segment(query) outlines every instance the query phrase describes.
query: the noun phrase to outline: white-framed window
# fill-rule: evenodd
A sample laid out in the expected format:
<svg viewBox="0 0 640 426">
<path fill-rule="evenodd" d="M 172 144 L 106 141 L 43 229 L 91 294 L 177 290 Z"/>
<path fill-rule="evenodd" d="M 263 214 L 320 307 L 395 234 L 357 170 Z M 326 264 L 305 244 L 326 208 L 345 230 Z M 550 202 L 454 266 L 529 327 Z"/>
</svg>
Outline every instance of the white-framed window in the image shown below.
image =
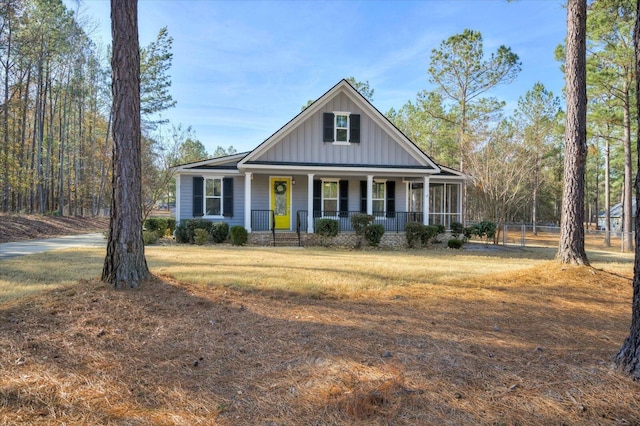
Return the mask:
<svg viewBox="0 0 640 426">
<path fill-rule="evenodd" d="M 339 209 L 339 180 L 322 180 L 322 194 L 321 192 L 322 199 L 322 208 L 324 216 L 336 216 Z"/>
<path fill-rule="evenodd" d="M 374 181 L 372 191 L 372 209 L 374 215 L 384 215 L 385 211 L 386 203 L 386 181 Z"/>
<path fill-rule="evenodd" d="M 337 142 L 341 142 L 345 143 L 349 142 L 349 113 L 345 112 L 335 112 L 334 115 L 334 130 L 335 128 L 334 140 Z"/>
<path fill-rule="evenodd" d="M 223 198 L 222 194 L 223 182 L 222 178 L 215 177 L 217 178 L 204 178 L 204 216 L 223 216 Z"/>
</svg>

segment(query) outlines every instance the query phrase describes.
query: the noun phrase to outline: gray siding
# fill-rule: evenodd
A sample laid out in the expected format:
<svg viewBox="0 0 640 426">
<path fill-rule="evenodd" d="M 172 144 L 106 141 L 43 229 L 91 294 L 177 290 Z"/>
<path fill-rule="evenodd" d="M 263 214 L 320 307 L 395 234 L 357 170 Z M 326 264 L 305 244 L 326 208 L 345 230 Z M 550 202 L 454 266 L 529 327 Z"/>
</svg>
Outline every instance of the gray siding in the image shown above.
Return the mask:
<svg viewBox="0 0 640 426">
<path fill-rule="evenodd" d="M 323 109 L 315 114 L 295 128 L 281 140 L 260 156 L 256 161 L 276 161 L 331 164 L 359 164 L 376 165 L 415 166 L 420 165 L 417 160 L 369 117 L 360 110 L 344 93 L 340 93 L 325 105 Z M 361 142 L 348 145 L 335 145 L 330 142 L 323 142 L 322 113 L 340 111 L 360 114 L 361 124 Z"/>
<path fill-rule="evenodd" d="M 237 225 L 244 226 L 244 201 L 245 199 L 244 176 L 233 176 L 233 190 L 234 188 L 233 202 L 234 206 L 233 211 L 233 217 L 217 219 L 211 219 L 217 221 L 222 221 L 226 222 L 231 226 Z M 180 218 L 177 220 L 189 219 L 193 219 L 193 176 L 189 175 L 182 175 L 180 181 Z"/>
</svg>

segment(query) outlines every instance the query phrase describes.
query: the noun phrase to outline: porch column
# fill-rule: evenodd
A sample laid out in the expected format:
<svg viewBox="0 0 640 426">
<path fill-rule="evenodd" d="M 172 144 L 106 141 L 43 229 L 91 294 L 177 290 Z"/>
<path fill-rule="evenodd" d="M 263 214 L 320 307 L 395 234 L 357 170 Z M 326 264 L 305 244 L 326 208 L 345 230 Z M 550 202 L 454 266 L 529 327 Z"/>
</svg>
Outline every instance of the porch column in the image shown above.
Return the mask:
<svg viewBox="0 0 640 426">
<path fill-rule="evenodd" d="M 423 222 L 424 226 L 429 225 L 429 216 L 430 212 L 429 199 L 430 195 L 429 194 L 429 186 L 430 176 L 424 176 L 423 187 Z"/>
<path fill-rule="evenodd" d="M 308 189 L 307 212 L 307 233 L 314 233 L 313 214 L 313 182 L 314 174 L 308 174 Z"/>
<path fill-rule="evenodd" d="M 251 233 L 251 214 L 252 196 L 251 192 L 252 182 L 252 172 L 245 172 L 245 200 L 244 207 L 245 205 L 244 220 L 245 227 L 247 230 L 247 232 Z"/>
<path fill-rule="evenodd" d="M 175 215 L 176 223 L 179 224 L 181 219 L 181 207 L 180 209 L 181 191 L 180 189 L 181 185 L 181 175 L 177 174 L 175 180 L 176 178 L 176 183 L 175 200 L 176 204 L 175 209 Z"/>
<path fill-rule="evenodd" d="M 372 198 L 373 192 L 372 186 L 373 184 L 373 180 L 374 176 L 372 175 L 368 175 L 367 178 L 367 214 L 372 216 L 373 212 L 373 202 Z"/>
</svg>

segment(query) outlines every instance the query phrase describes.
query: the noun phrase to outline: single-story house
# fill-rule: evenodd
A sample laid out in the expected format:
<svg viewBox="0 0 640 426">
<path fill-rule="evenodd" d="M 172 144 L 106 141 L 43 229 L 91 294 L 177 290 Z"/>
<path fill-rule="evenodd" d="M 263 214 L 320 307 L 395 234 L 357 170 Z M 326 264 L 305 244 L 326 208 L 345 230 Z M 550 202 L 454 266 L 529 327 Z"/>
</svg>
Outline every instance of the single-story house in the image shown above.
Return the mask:
<svg viewBox="0 0 640 426">
<path fill-rule="evenodd" d="M 610 216 L 611 232 L 619 232 L 622 230 L 623 216 L 623 203 L 618 203 L 611 207 L 610 212 Z M 603 211 L 598 214 L 597 224 L 600 229 L 604 230 L 606 227 L 606 211 Z M 635 220 L 636 204 L 635 196 L 632 200 L 632 216 Z M 632 226 L 636 226 L 634 222 L 632 222 Z"/>
<path fill-rule="evenodd" d="M 462 185 L 467 177 L 463 173 L 437 164 L 423 152 L 352 86 L 346 80 L 342 80 L 250 152 L 205 160 L 176 167 L 176 220 L 200 218 L 243 226 L 250 232 L 286 232 L 313 233 L 315 218 L 333 218 L 338 220 L 341 232 L 352 231 L 350 216 L 360 212 L 374 215 L 376 223 L 384 224 L 386 232 L 403 232 L 406 222 L 416 221 L 426 224 L 441 224 L 448 228 L 452 222 L 462 222 Z"/>
</svg>

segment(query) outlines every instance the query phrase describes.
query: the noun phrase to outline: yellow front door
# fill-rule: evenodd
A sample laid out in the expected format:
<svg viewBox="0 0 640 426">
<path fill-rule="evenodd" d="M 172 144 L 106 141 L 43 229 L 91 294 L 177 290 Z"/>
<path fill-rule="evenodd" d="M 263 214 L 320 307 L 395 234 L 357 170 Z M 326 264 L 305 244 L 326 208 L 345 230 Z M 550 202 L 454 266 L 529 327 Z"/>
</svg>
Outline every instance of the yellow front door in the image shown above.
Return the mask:
<svg viewBox="0 0 640 426">
<path fill-rule="evenodd" d="M 275 218 L 275 229 L 289 230 L 291 226 L 291 178 L 287 177 L 273 177 L 270 179 L 271 185 L 271 209 L 273 210 Z"/>
</svg>

